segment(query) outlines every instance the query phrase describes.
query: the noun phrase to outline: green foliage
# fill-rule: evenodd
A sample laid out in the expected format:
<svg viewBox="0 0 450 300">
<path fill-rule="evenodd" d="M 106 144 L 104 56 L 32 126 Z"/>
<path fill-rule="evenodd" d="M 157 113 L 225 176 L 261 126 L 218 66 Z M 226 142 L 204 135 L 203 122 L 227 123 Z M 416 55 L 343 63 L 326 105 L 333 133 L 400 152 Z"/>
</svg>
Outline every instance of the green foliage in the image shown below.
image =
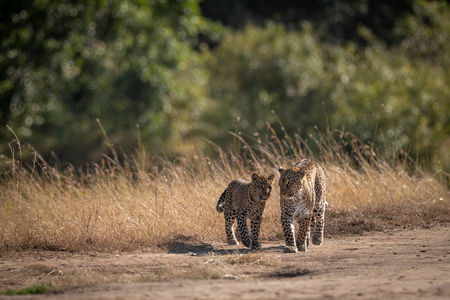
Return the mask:
<svg viewBox="0 0 450 300">
<path fill-rule="evenodd" d="M 431 64 L 406 57 L 402 51 L 391 50 L 375 45 L 366 49 L 360 55 L 351 55 L 344 53 L 338 54 L 356 57 L 354 65 L 346 61 L 336 66 L 336 75 L 342 79 L 330 95 L 336 108 L 330 119 L 332 127 L 342 126 L 351 131 L 365 140 L 374 141 L 380 145 L 393 143 L 396 148 L 411 150 L 412 154 L 426 159 L 427 151 L 435 152 L 450 132 L 448 116 L 450 112 L 450 104 L 447 100 L 450 96 L 450 89 L 447 84 L 449 77 L 440 67 Z"/>
<path fill-rule="evenodd" d="M 449 46 L 450 25 L 449 27 L 450 6 L 442 2 L 437 3 L 417 2 L 417 9 L 427 14 L 429 25 L 424 23 L 419 13 L 417 17 L 409 17 L 399 24 L 396 31 L 406 33 L 405 37 L 400 45 L 388 47 L 374 36 L 368 28 L 360 27 L 360 34 L 367 42 L 367 47 L 361 48 L 354 43 L 347 43 L 344 47 L 320 42 L 321 36 L 305 22 L 301 31 L 286 30 L 283 25 L 270 23 L 264 28 L 249 25 L 241 31 L 227 33 L 218 47 L 205 55 L 212 73 L 210 84 L 212 96 L 222 108 L 219 118 L 215 119 L 217 127 L 231 129 L 238 126 L 248 133 L 263 130 L 265 120 L 273 126 L 279 122 L 271 112 L 273 109 L 288 133 L 292 135 L 299 130 L 304 135 L 314 133 L 315 129 L 336 128 L 352 132 L 367 142 L 374 142 L 376 146 L 397 148 L 406 150 L 414 157 L 421 159 L 422 163 L 432 164 L 438 169 L 450 170 L 447 147 L 450 130 L 450 101 Z M 239 117 L 240 123 L 232 122 Z"/>
<path fill-rule="evenodd" d="M 41 294 L 46 294 L 48 293 L 54 288 L 51 283 L 48 284 L 42 283 L 39 285 L 26 287 L 26 288 L 16 290 L 10 289 L 8 289 L 4 292 L 0 292 L 0 295 L 20 295 Z"/>
<path fill-rule="evenodd" d="M 208 22 L 199 15 L 198 0 L 180 1 L 90 1 L 61 3 L 57 1 L 34 2 L 10 18 L 12 23 L 22 15 L 26 16 L 39 11 L 48 27 L 43 29 L 42 39 L 34 42 L 43 49 L 44 59 L 40 60 L 24 54 L 17 66 L 8 68 L 13 74 L 2 82 L 4 96 L 8 101 L 7 93 L 11 94 L 10 103 L 4 111 L 6 123 L 17 132 L 19 136 L 38 148 L 43 154 L 53 151 L 65 160 L 74 162 L 95 160 L 106 148 L 101 146 L 102 135 L 95 121 L 99 117 L 114 144 L 118 144 L 127 152 L 136 147 L 136 124 L 140 124 L 140 134 L 147 147 L 154 149 L 170 149 L 185 137 L 202 128 L 199 117 L 208 101 L 205 95 L 206 71 L 198 53 L 193 48 L 197 46 L 198 34 L 216 34 L 220 28 Z M 16 34 L 28 42 L 33 35 L 20 35 L 29 26 L 36 26 L 37 19 L 25 19 L 17 32 L 11 32 L 11 43 L 9 53 L 28 50 L 15 40 Z M 45 32 L 57 31 L 63 18 L 74 16 L 68 30 L 56 38 L 46 39 Z M 5 66 L 11 63 L 12 58 L 1 61 Z M 93 149 L 87 153 L 80 156 L 86 149 Z"/>
<path fill-rule="evenodd" d="M 228 6 L 222 1 L 203 3 L 201 12 L 199 0 L 137 1 L 18 0 L 1 2 L 0 11 L 0 137 L 0 153 L 10 152 L 8 142 L 14 138 L 5 125 L 10 126 L 24 144 L 29 143 L 47 158 L 54 156 L 75 164 L 97 160 L 112 148 L 103 142 L 104 136 L 96 121 L 100 120 L 112 143 L 126 154 L 135 149 L 139 140 L 152 153 L 174 153 L 187 151 L 189 145 L 203 150 L 207 139 L 224 146 L 234 138 L 229 132 L 268 133 L 268 139 L 273 132 L 266 129 L 268 125 L 289 135 L 299 134 L 303 139 L 319 130 L 344 129 L 379 147 L 395 147 L 408 150 L 413 156 L 440 169 L 450 170 L 449 138 L 450 132 L 450 73 L 450 8 L 446 1 L 403 0 L 392 5 L 386 1 L 303 1 L 296 5 L 289 1 L 263 2 L 253 5 L 232 0 Z M 226 28 L 205 18 L 202 13 L 230 24 L 239 30 Z"/>
<path fill-rule="evenodd" d="M 304 130 L 315 125 L 325 126 L 322 102 L 326 93 L 323 83 L 327 81 L 325 54 L 323 47 L 314 36 L 310 25 L 305 23 L 301 32 L 287 31 L 283 25 L 271 23 L 268 27 L 262 28 L 251 25 L 247 26 L 243 31 L 225 33 L 221 44 L 212 52 L 205 55 L 212 73 L 209 84 L 213 98 L 215 98 L 222 109 L 220 117 L 215 119 L 217 126 L 230 130 L 237 125 L 233 120 L 240 119 L 239 127 L 250 133 L 263 130 L 266 125 L 265 122 L 276 123 L 276 118 L 272 113 L 272 109 L 280 116 L 286 129 L 290 132 L 295 132 L 299 129 Z M 223 136 L 220 138 L 225 138 L 227 133 L 222 131 Z"/>
<path fill-rule="evenodd" d="M 399 0 L 395 1 L 385 0 L 367 0 L 363 1 L 357 0 L 303 0 L 299 1 L 283 0 L 248 1 L 236 0 L 216 0 L 201 2 L 202 13 L 207 17 L 220 21 L 234 29 L 243 29 L 249 20 L 261 27 L 267 20 L 271 20 L 282 23 L 291 28 L 300 28 L 299 20 L 304 20 L 309 22 L 322 32 L 324 40 L 339 43 L 343 41 L 357 41 L 363 43 L 358 34 L 358 26 L 363 26 L 370 29 L 376 36 L 390 43 L 395 43 L 397 39 L 392 30 L 396 24 L 403 16 L 411 13 L 417 0 Z"/>
<path fill-rule="evenodd" d="M 438 169 L 450 170 L 449 152 L 447 147 L 450 130 L 450 85 L 449 61 L 450 53 L 449 43 L 450 39 L 450 6 L 443 2 L 430 2 L 418 1 L 415 8 L 418 12 L 416 17 L 406 17 L 395 30 L 405 36 L 402 43 L 395 47 L 387 48 L 383 43 L 372 36 L 367 30 L 362 32 L 369 42 L 369 47 L 357 52 L 353 50 L 347 52 L 340 49 L 334 53 L 335 57 L 348 57 L 336 64 L 335 74 L 342 79 L 329 97 L 334 101 L 336 110 L 331 119 L 331 126 L 336 127 L 342 126 L 364 139 L 373 141 L 380 145 L 391 144 L 399 148 L 409 150 L 413 157 L 420 158 L 424 163 L 432 164 Z"/>
</svg>

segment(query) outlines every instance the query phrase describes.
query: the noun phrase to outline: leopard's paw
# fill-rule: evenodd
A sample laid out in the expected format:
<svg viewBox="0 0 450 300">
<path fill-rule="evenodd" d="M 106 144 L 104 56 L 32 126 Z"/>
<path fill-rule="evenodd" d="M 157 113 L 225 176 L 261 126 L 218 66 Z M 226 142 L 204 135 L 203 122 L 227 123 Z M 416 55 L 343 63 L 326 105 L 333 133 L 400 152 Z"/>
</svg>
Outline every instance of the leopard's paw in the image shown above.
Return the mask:
<svg viewBox="0 0 450 300">
<path fill-rule="evenodd" d="M 319 235 L 315 236 L 313 234 L 312 243 L 315 245 L 321 245 L 323 242 L 323 235 Z"/>
<path fill-rule="evenodd" d="M 297 245 L 298 251 L 307 251 L 308 247 L 308 243 L 306 243 L 306 241 L 302 243 L 298 243 Z"/>
<path fill-rule="evenodd" d="M 298 251 L 296 246 L 285 246 L 284 251 L 284 253 L 297 253 L 297 251 Z"/>
<path fill-rule="evenodd" d="M 227 244 L 230 245 L 239 245 L 239 242 L 236 240 L 234 239 L 230 240 L 232 239 L 228 240 L 227 239 Z"/>
</svg>

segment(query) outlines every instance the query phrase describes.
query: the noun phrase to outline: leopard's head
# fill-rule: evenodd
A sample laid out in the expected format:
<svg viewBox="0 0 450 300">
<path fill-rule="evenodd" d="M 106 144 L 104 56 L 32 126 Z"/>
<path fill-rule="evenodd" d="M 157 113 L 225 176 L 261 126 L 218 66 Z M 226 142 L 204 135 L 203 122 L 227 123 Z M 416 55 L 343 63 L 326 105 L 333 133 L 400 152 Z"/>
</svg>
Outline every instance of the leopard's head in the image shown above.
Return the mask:
<svg viewBox="0 0 450 300">
<path fill-rule="evenodd" d="M 272 188 L 271 186 L 274 180 L 275 176 L 274 174 L 270 174 L 269 176 L 263 175 L 259 176 L 257 173 L 253 173 L 252 176 L 252 181 L 250 185 L 250 193 L 253 199 L 257 199 L 262 201 L 266 201 L 270 196 L 270 195 Z"/>
<path fill-rule="evenodd" d="M 305 173 L 300 168 L 294 167 L 286 169 L 279 167 L 280 177 L 279 181 L 280 193 L 281 198 L 289 198 L 300 192 L 303 186 L 303 180 Z"/>
</svg>

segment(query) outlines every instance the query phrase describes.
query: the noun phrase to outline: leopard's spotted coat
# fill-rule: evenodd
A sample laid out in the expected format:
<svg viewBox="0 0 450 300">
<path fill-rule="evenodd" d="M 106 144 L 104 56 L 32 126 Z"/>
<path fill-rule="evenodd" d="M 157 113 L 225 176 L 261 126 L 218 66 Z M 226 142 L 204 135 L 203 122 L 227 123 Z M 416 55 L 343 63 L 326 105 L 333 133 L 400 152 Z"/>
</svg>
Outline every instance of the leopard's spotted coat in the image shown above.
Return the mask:
<svg viewBox="0 0 450 300">
<path fill-rule="evenodd" d="M 281 221 L 286 244 L 285 252 L 307 251 L 309 246 L 310 232 L 312 226 L 312 244 L 319 245 L 323 244 L 324 223 L 325 211 L 327 207 L 326 196 L 326 184 L 324 172 L 320 165 L 315 161 L 307 159 L 303 159 L 293 167 L 286 169 L 280 168 L 280 178 L 279 182 L 280 190 Z M 298 231 L 295 236 L 295 228 L 294 219 L 298 224 Z"/>
<path fill-rule="evenodd" d="M 261 245 L 258 241 L 262 217 L 266 202 L 270 196 L 271 186 L 275 177 L 274 173 L 268 176 L 260 176 L 256 173 L 253 173 L 251 183 L 241 179 L 234 180 L 230 183 L 220 197 L 216 207 L 218 212 L 223 212 L 225 220 L 225 230 L 227 238 L 227 243 L 231 245 L 238 245 L 240 240 L 246 247 L 254 249 L 262 249 Z M 234 222 L 237 218 L 237 239 L 234 233 Z M 250 219 L 251 227 L 251 236 L 247 226 L 247 219 Z"/>
</svg>

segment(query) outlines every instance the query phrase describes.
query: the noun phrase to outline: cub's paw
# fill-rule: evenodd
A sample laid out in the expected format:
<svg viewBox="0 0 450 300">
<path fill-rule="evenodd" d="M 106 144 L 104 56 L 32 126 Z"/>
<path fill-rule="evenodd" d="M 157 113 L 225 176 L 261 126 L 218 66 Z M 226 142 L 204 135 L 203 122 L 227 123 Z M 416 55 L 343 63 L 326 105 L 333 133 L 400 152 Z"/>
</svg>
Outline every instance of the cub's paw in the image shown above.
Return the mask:
<svg viewBox="0 0 450 300">
<path fill-rule="evenodd" d="M 297 253 L 297 247 L 293 246 L 285 246 L 284 251 L 282 252 L 287 253 Z"/>
<path fill-rule="evenodd" d="M 231 240 L 227 240 L 227 244 L 230 245 L 239 245 L 239 242 L 237 240 L 233 239 Z"/>
<path fill-rule="evenodd" d="M 250 242 L 248 242 L 242 241 L 242 244 L 246 247 L 251 248 L 251 246 Z"/>
<path fill-rule="evenodd" d="M 252 242 L 251 249 L 259 250 L 262 249 L 262 245 L 260 243 L 256 242 L 257 243 Z"/>
</svg>

